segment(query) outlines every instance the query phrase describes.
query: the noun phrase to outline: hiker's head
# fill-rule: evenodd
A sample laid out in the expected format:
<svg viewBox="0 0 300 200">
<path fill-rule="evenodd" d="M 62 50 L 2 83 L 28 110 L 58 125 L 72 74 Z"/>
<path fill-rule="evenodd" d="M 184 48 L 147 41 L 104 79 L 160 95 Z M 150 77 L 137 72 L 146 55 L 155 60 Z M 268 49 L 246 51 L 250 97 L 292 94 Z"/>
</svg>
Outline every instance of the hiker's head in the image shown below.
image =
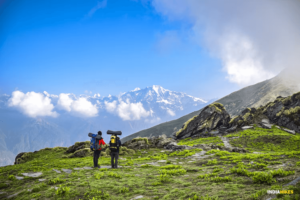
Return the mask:
<svg viewBox="0 0 300 200">
<path fill-rule="evenodd" d="M 102 132 L 100 131 L 98 131 L 98 135 L 102 135 Z"/>
</svg>

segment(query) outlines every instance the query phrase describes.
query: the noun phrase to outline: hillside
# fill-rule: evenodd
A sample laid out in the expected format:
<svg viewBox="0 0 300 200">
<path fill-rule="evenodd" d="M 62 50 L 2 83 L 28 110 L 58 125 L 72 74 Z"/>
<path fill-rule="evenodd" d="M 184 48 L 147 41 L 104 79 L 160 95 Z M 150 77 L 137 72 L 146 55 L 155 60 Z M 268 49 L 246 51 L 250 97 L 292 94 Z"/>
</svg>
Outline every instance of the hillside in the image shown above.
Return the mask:
<svg viewBox="0 0 300 200">
<path fill-rule="evenodd" d="M 92 157 L 84 142 L 76 144 L 71 148 L 59 147 L 42 149 L 36 152 L 24 154 L 18 158 L 19 165 L 0 167 L 0 199 L 28 200 L 33 199 L 66 199 L 85 200 L 106 199 L 115 200 L 119 199 L 130 200 L 136 199 L 193 200 L 234 200 L 238 199 L 245 200 L 272 199 L 276 196 L 267 193 L 267 190 L 282 191 L 282 194 L 277 195 L 277 199 L 299 199 L 300 193 L 300 153 L 299 148 L 300 134 L 292 135 L 274 126 L 270 129 L 263 129 L 255 125 L 254 129 L 250 129 L 222 137 L 196 138 L 187 138 L 178 142 L 187 150 L 173 151 L 152 147 L 145 149 L 138 149 L 130 150 L 125 147 L 121 147 L 119 169 L 110 169 L 110 158 L 105 151 L 100 159 L 101 169 L 92 168 Z M 66 153 L 67 150 L 71 150 L 83 144 L 83 148 L 73 153 Z M 234 151 L 235 147 L 244 148 L 243 153 Z M 145 141 L 151 145 L 153 140 Z M 289 194 L 283 193 L 289 190 Z"/>
<path fill-rule="evenodd" d="M 231 116 L 235 116 L 248 107 L 258 107 L 267 103 L 275 100 L 279 95 L 284 97 L 292 95 L 300 90 L 300 84 L 296 74 L 292 74 L 287 71 L 284 71 L 277 76 L 269 80 L 264 81 L 251 86 L 246 87 L 238 91 L 232 93 L 216 101 L 224 105 L 227 111 Z M 165 134 L 170 137 L 175 131 L 173 130 L 179 130 L 182 126 L 184 122 L 191 118 L 200 113 L 200 110 L 195 112 L 188 114 L 178 119 L 163 123 L 148 129 L 137 132 L 122 139 L 124 142 L 129 140 L 135 137 L 142 136 L 142 137 Z"/>
</svg>

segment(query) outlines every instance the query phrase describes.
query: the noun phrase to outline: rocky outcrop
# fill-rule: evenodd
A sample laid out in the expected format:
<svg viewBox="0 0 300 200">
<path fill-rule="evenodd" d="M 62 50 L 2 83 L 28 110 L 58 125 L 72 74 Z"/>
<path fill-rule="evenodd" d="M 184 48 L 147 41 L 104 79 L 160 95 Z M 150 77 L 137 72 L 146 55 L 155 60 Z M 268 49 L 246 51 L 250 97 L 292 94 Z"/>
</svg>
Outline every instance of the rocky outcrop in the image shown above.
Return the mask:
<svg viewBox="0 0 300 200">
<path fill-rule="evenodd" d="M 267 129 L 271 129 L 273 125 L 284 126 L 283 130 L 292 134 L 300 133 L 300 92 L 285 98 L 279 96 L 276 100 L 258 108 L 247 108 L 242 111 L 241 114 L 233 118 L 229 116 L 222 104 L 216 103 L 209 105 L 202 110 L 198 116 L 195 116 L 183 124 L 182 128 L 174 135 L 175 139 L 183 139 L 189 137 L 207 137 L 226 134 L 242 130 L 250 129 L 255 124 Z"/>
<path fill-rule="evenodd" d="M 68 156 L 69 158 L 82 157 L 86 157 L 90 155 L 91 153 L 91 152 L 90 148 L 82 148 L 84 149 L 80 149 L 76 151 L 72 154 L 69 156 Z"/>
<path fill-rule="evenodd" d="M 212 134 L 217 134 L 225 132 L 225 131 L 228 127 L 228 125 L 230 121 L 230 116 L 226 111 L 223 105 L 219 103 L 213 103 L 202 110 L 198 116 L 195 116 L 183 124 L 182 128 L 175 134 L 176 139 L 181 139 L 193 136 L 193 135 L 209 133 Z"/>
<path fill-rule="evenodd" d="M 122 145 L 131 149 L 140 149 L 157 148 L 163 148 L 168 144 L 172 142 L 175 142 L 175 140 L 171 138 L 167 138 L 166 135 L 160 135 L 162 136 L 146 138 L 147 137 L 138 137 L 128 141 Z"/>
</svg>

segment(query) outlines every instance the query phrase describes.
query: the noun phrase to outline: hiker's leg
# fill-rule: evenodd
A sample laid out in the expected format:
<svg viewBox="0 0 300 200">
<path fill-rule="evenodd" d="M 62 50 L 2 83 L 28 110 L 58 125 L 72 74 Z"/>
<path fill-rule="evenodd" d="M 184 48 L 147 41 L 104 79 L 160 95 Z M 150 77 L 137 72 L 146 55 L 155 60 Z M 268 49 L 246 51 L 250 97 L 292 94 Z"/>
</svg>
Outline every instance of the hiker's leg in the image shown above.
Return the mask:
<svg viewBox="0 0 300 200">
<path fill-rule="evenodd" d="M 119 154 L 118 151 L 115 155 L 115 168 L 119 167 L 118 166 L 118 160 Z"/>
<path fill-rule="evenodd" d="M 114 168 L 114 154 L 115 153 L 111 152 L 111 167 Z"/>
<path fill-rule="evenodd" d="M 97 166 L 96 159 L 97 154 L 95 150 L 93 156 L 94 167 L 96 167 Z"/>
<path fill-rule="evenodd" d="M 95 162 L 94 167 L 98 167 L 98 161 L 100 153 L 100 150 L 96 150 L 95 153 L 96 151 Z"/>
</svg>

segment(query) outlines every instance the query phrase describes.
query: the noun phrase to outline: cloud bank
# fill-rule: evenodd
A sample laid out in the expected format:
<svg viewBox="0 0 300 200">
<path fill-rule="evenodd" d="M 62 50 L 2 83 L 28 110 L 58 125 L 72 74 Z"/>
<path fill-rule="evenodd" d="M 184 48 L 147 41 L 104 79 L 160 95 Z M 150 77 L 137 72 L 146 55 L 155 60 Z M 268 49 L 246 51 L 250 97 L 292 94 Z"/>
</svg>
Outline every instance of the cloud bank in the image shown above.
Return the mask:
<svg viewBox="0 0 300 200">
<path fill-rule="evenodd" d="M 80 116 L 87 117 L 94 117 L 98 116 L 98 110 L 97 105 L 94 105 L 84 97 L 81 97 L 75 100 L 70 97 L 70 94 L 61 93 L 59 96 L 59 98 L 57 104 L 58 108 L 65 110 L 69 112 L 72 112 Z"/>
<path fill-rule="evenodd" d="M 46 116 L 57 117 L 58 115 L 54 110 L 53 112 L 54 107 L 49 97 L 42 93 L 28 92 L 25 95 L 23 92 L 19 91 L 14 91 L 11 98 L 9 99 L 8 104 L 10 107 L 14 107 L 19 108 L 22 112 L 30 117 L 34 117 L 33 118 L 41 116 Z M 48 94 L 47 91 L 46 94 Z"/>
<path fill-rule="evenodd" d="M 149 116 L 150 114 L 150 112 L 145 110 L 141 102 L 135 103 L 130 103 L 129 99 L 125 102 L 121 100 L 119 100 L 119 104 L 117 101 L 109 102 L 106 101 L 104 102 L 106 110 L 111 113 L 115 113 L 116 114 L 121 118 L 126 121 L 127 120 L 139 120 L 144 117 L 144 118 Z"/>
<path fill-rule="evenodd" d="M 200 45 L 206 47 L 212 56 L 219 58 L 222 61 L 223 69 L 227 74 L 227 79 L 231 82 L 244 86 L 268 79 L 274 76 L 285 68 L 292 68 L 294 72 L 299 73 L 300 53 L 300 45 L 295 45 L 300 43 L 300 28 L 299 24 L 300 18 L 300 0 L 253 0 L 249 1 L 233 0 L 211 0 L 207 1 L 201 0 L 152 0 L 152 4 L 158 12 L 165 16 L 170 20 L 181 20 L 192 24 L 191 29 L 193 35 L 191 39 Z"/>
</svg>

